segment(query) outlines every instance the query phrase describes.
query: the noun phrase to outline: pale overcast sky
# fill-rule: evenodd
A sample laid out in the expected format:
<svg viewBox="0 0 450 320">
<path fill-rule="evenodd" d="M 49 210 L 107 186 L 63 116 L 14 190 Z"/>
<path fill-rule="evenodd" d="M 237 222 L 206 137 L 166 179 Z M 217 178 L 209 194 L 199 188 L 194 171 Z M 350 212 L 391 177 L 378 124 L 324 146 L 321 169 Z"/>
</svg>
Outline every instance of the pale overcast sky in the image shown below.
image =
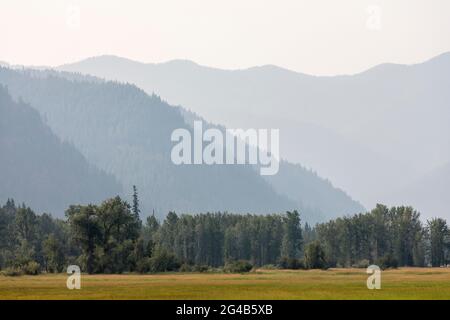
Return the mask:
<svg viewBox="0 0 450 320">
<path fill-rule="evenodd" d="M 450 0 L 219 0 L 119 0 L 0 0 L 0 60 L 16 64 L 48 65 L 52 66 L 75 61 L 95 55 L 112 54 L 144 62 L 159 62 L 175 59 L 188 59 L 204 65 L 229 69 L 244 68 L 257 65 L 273 64 L 294 70 L 311 74 L 324 75 L 356 73 L 383 62 L 410 63 L 420 62 L 450 50 Z"/>
</svg>

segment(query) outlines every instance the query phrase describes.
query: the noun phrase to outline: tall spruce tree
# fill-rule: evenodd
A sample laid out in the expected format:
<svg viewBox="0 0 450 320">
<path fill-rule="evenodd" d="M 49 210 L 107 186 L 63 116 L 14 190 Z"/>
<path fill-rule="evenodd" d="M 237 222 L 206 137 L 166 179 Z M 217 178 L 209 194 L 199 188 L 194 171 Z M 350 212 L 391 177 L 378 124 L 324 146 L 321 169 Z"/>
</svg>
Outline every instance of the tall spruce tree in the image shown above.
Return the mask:
<svg viewBox="0 0 450 320">
<path fill-rule="evenodd" d="M 139 205 L 139 201 L 137 188 L 134 184 L 133 187 L 133 201 L 132 210 L 134 215 L 138 220 L 139 218 L 140 212 Z"/>
</svg>

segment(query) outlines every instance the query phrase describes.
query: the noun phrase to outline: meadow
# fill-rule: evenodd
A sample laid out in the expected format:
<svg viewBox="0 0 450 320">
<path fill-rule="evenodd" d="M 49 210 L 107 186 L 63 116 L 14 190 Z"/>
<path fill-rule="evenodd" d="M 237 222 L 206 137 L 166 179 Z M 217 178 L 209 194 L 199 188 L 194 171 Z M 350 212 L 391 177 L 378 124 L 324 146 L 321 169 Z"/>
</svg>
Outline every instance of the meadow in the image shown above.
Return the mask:
<svg viewBox="0 0 450 320">
<path fill-rule="evenodd" d="M 380 290 L 368 290 L 366 286 L 367 275 L 364 269 L 295 270 L 261 270 L 245 274 L 203 273 L 172 273 L 148 275 L 129 274 L 117 275 L 81 275 L 81 290 L 68 290 L 66 286 L 67 274 L 44 274 L 36 276 L 0 277 L 0 299 L 183 299 L 339 299 L 450 299 L 450 268 L 400 268 L 400 269 L 382 271 L 382 285 Z"/>
</svg>

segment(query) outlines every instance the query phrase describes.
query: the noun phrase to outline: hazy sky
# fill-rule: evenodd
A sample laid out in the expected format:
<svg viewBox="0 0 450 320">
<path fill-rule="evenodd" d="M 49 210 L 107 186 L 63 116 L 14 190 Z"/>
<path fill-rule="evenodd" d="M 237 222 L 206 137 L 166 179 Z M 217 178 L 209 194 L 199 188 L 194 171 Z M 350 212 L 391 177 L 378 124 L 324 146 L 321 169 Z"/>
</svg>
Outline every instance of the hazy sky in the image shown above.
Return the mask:
<svg viewBox="0 0 450 320">
<path fill-rule="evenodd" d="M 129 0 L 125 1 L 105 0 L 0 0 L 0 60 L 16 64 L 57 65 L 101 54 L 113 54 L 145 62 L 160 62 L 172 59 L 188 59 L 204 65 L 225 68 L 243 68 L 256 65 L 273 64 L 311 74 L 331 74 L 354 73 L 384 62 L 412 63 L 424 61 L 443 52 L 450 51 L 450 0 L 285 0 Z"/>
</svg>

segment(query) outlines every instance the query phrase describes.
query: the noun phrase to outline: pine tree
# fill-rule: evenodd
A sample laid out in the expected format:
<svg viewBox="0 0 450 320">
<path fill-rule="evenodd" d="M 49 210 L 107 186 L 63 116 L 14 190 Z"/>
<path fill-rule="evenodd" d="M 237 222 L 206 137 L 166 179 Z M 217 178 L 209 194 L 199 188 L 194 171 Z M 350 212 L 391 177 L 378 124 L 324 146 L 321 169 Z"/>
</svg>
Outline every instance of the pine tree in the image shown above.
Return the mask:
<svg viewBox="0 0 450 320">
<path fill-rule="evenodd" d="M 133 186 L 133 204 L 132 209 L 133 213 L 137 220 L 138 219 L 139 219 L 140 210 L 139 207 L 139 202 L 137 188 L 134 184 Z"/>
</svg>

